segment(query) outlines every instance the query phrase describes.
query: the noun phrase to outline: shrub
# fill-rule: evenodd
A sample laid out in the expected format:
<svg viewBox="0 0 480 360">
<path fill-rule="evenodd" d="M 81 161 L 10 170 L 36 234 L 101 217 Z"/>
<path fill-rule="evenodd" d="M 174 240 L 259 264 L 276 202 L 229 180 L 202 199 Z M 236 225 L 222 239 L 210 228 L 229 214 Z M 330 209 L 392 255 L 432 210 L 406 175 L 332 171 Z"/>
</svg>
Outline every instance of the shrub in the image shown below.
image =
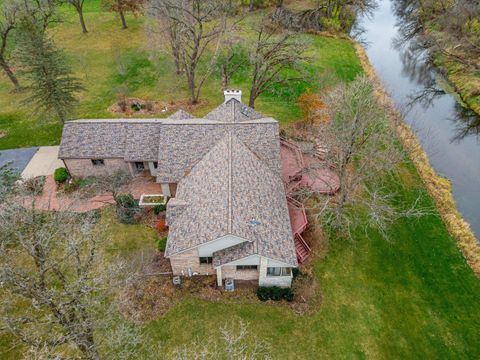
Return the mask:
<svg viewBox="0 0 480 360">
<path fill-rule="evenodd" d="M 166 230 L 166 228 L 167 228 L 165 219 L 161 218 L 160 218 L 155 226 L 157 231 L 162 232 Z"/>
<path fill-rule="evenodd" d="M 164 252 L 166 247 L 167 239 L 166 235 L 165 237 L 161 237 L 158 241 L 158 249 L 160 252 Z"/>
<path fill-rule="evenodd" d="M 301 273 L 299 269 L 300 268 L 294 267 L 296 268 L 292 268 L 292 274 L 294 278 L 300 275 L 301 275 Z"/>
<path fill-rule="evenodd" d="M 66 168 L 60 167 L 62 168 L 57 168 L 54 173 L 54 179 L 57 183 L 61 183 L 65 182 L 68 178 L 68 176 L 69 176 Z"/>
<path fill-rule="evenodd" d="M 138 204 L 131 194 L 122 194 L 118 195 L 116 199 L 117 209 L 116 211 L 118 220 L 122 223 L 127 224 L 133 224 L 137 223 L 136 215 L 139 209 Z"/>
<path fill-rule="evenodd" d="M 257 290 L 257 297 L 262 301 L 270 300 L 279 301 L 283 299 L 290 302 L 294 300 L 294 294 L 291 288 L 282 288 L 275 286 L 271 287 L 259 287 Z"/>
<path fill-rule="evenodd" d="M 266 287 L 259 287 L 257 290 L 257 296 L 261 301 L 265 301 L 270 299 L 270 288 Z"/>
<path fill-rule="evenodd" d="M 136 112 L 137 112 L 141 110 L 141 105 L 139 103 L 135 102 L 133 104 L 132 102 L 131 109 Z"/>
<path fill-rule="evenodd" d="M 126 208 L 133 208 L 137 207 L 137 204 L 135 200 L 131 194 L 121 194 L 116 197 L 116 202 L 118 206 Z"/>
<path fill-rule="evenodd" d="M 156 216 L 157 215 L 158 215 L 162 212 L 166 210 L 166 205 L 164 204 L 157 204 L 159 205 L 155 205 L 153 209 Z"/>
</svg>

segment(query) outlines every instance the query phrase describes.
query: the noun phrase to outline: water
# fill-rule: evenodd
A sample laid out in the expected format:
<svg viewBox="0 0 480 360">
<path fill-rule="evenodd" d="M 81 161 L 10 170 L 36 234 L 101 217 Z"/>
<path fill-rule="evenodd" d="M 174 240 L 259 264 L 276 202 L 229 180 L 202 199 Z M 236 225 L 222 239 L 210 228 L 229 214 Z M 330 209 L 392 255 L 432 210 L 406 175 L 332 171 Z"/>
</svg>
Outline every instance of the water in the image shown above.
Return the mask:
<svg viewBox="0 0 480 360">
<path fill-rule="evenodd" d="M 412 52 L 407 49 L 415 40 L 411 40 L 405 46 L 399 47 L 395 41 L 403 32 L 404 20 L 395 16 L 391 1 L 383 0 L 370 18 L 362 18 L 361 25 L 365 31 L 362 37 L 367 41 L 366 50 L 370 60 L 386 89 L 390 93 L 398 108 L 405 113 L 405 120 L 414 129 L 436 172 L 449 179 L 453 186 L 453 194 L 459 210 L 479 239 L 480 233 L 480 138 L 478 132 L 480 128 L 480 117 L 472 112 L 461 107 L 453 96 L 443 92 L 439 86 L 441 79 L 436 70 L 429 65 L 421 51 Z"/>
</svg>

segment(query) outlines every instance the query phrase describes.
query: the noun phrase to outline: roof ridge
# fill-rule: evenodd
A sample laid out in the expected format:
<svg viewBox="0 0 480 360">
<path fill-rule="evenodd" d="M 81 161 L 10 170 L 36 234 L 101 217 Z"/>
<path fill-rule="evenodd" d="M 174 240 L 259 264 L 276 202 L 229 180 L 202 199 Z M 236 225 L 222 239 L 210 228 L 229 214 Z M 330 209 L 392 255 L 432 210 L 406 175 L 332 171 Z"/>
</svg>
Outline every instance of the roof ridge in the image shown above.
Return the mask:
<svg viewBox="0 0 480 360">
<path fill-rule="evenodd" d="M 228 233 L 232 233 L 232 183 L 233 185 L 232 176 L 232 134 L 231 129 L 228 133 L 228 201 Z"/>
</svg>

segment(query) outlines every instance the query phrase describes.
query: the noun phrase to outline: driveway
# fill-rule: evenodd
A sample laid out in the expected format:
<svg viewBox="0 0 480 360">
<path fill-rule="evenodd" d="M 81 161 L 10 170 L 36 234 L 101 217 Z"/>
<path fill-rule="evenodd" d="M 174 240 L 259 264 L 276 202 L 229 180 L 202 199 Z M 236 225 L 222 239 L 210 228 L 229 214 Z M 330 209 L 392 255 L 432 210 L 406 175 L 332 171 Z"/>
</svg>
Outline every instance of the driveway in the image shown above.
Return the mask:
<svg viewBox="0 0 480 360">
<path fill-rule="evenodd" d="M 28 164 L 24 169 L 21 176 L 25 179 L 33 178 L 39 176 L 45 176 L 52 175 L 56 169 L 60 167 L 64 167 L 64 163 L 57 158 L 59 149 L 59 146 L 47 146 L 43 147 L 40 147 Z"/>
<path fill-rule="evenodd" d="M 36 153 L 39 148 L 37 147 L 32 147 L 30 148 L 23 148 L 8 150 L 4 150 L 0 151 L 0 167 L 6 164 L 11 163 L 11 167 L 21 172 L 25 169 L 32 158 Z"/>
</svg>

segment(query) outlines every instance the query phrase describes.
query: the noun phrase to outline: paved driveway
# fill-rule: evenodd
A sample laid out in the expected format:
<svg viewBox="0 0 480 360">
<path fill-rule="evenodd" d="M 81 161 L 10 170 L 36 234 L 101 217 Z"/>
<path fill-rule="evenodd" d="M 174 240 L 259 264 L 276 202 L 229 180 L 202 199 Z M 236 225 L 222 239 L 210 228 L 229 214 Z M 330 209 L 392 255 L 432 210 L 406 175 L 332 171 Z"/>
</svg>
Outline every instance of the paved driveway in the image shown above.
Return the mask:
<svg viewBox="0 0 480 360">
<path fill-rule="evenodd" d="M 43 147 L 40 147 L 28 164 L 24 169 L 22 173 L 22 178 L 27 179 L 39 176 L 45 176 L 52 175 L 57 167 L 64 167 L 64 163 L 57 158 L 59 149 L 59 146 L 47 146 Z"/>
<path fill-rule="evenodd" d="M 32 147 L 30 148 L 23 148 L 8 150 L 4 150 L 0 151 L 0 167 L 6 164 L 11 163 L 11 167 L 16 169 L 20 172 L 22 172 L 35 154 L 39 148 L 37 147 Z"/>
</svg>

